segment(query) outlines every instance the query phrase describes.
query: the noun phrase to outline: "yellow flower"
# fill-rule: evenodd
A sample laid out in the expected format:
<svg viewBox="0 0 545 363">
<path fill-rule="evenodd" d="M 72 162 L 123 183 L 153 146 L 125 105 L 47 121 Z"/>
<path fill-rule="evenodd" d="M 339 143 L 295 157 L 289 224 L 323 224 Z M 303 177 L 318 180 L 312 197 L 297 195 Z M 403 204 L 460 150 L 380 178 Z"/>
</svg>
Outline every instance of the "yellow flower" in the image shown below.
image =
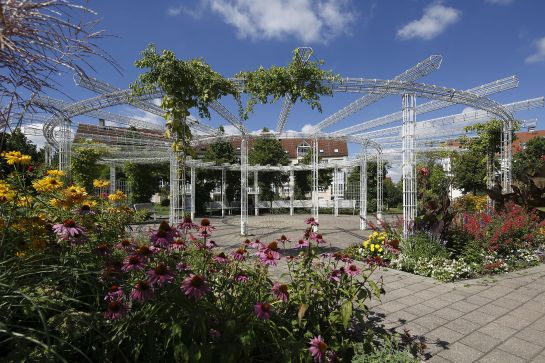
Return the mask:
<svg viewBox="0 0 545 363">
<path fill-rule="evenodd" d="M 374 252 L 375 248 L 375 245 L 373 244 L 371 244 L 370 247 L 371 252 Z"/>
<path fill-rule="evenodd" d="M 96 188 L 107 188 L 110 184 L 110 182 L 108 180 L 96 179 L 94 180 L 93 181 L 93 186 Z"/>
<path fill-rule="evenodd" d="M 92 200 L 86 200 L 81 203 L 82 206 L 88 206 L 90 208 L 96 207 L 97 203 L 96 201 Z"/>
<path fill-rule="evenodd" d="M 37 180 L 32 183 L 35 190 L 39 192 L 52 192 L 57 190 L 63 187 L 63 182 L 53 177 L 48 176 L 41 179 Z"/>
<path fill-rule="evenodd" d="M 30 207 L 32 204 L 33 199 L 32 196 L 21 196 L 17 202 L 16 204 L 21 207 Z"/>
<path fill-rule="evenodd" d="M 109 200 L 114 202 L 123 200 L 127 198 L 127 197 L 122 191 L 116 190 L 116 192 L 112 194 L 111 193 L 108 197 Z"/>
<path fill-rule="evenodd" d="M 26 253 L 21 251 L 17 252 L 16 251 L 16 256 L 20 258 L 24 258 L 26 255 Z"/>
<path fill-rule="evenodd" d="M 54 169 L 52 170 L 48 170 L 46 174 L 46 175 L 54 177 L 63 177 L 65 175 L 64 171 Z"/>
<path fill-rule="evenodd" d="M 10 152 L 5 152 L 1 154 L 7 162 L 9 166 L 10 165 L 20 164 L 25 165 L 30 164 L 32 158 L 28 155 L 23 154 L 19 151 L 8 151 Z"/>
<path fill-rule="evenodd" d="M 66 189 L 65 189 L 63 193 L 66 198 L 68 202 L 76 203 L 80 203 L 86 199 L 88 195 L 84 188 L 77 186 L 71 186 Z"/>
<path fill-rule="evenodd" d="M 15 197 L 15 193 L 8 184 L 3 181 L 0 181 L 0 203 L 4 203 L 11 202 Z"/>
</svg>

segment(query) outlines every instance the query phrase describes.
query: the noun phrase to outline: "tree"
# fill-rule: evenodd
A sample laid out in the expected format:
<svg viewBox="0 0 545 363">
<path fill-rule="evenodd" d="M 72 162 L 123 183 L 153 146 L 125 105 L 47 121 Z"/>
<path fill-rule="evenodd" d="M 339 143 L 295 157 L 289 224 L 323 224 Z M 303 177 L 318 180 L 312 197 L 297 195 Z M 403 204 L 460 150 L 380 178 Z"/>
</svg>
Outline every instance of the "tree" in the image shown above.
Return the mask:
<svg viewBox="0 0 545 363">
<path fill-rule="evenodd" d="M 395 184 L 388 176 L 384 180 L 383 190 L 384 196 L 384 204 L 387 209 L 391 207 L 397 207 L 401 203 L 403 199 L 402 182 Z"/>
<path fill-rule="evenodd" d="M 377 208 L 376 198 L 377 194 L 377 165 L 376 161 L 372 160 L 367 162 L 367 203 L 369 212 L 375 212 Z M 347 181 L 348 185 L 355 185 L 359 186 L 360 178 L 360 168 L 358 164 L 348 176 Z M 387 174 L 388 163 L 387 165 L 386 161 L 383 165 L 383 176 Z M 359 198 L 359 195 L 354 197 Z"/>
<path fill-rule="evenodd" d="M 5 150 L 10 151 L 19 151 L 24 154 L 32 156 L 32 161 L 34 164 L 43 162 L 43 151 L 37 151 L 36 145 L 31 142 L 19 129 L 15 129 L 12 133 L 2 133 L 1 138 L 5 140 Z M 5 179 L 9 173 L 13 171 L 13 167 L 8 165 L 4 158 L 0 158 L 0 176 Z"/>
<path fill-rule="evenodd" d="M 205 161 L 214 162 L 217 166 L 225 163 L 230 164 L 234 164 L 238 163 L 236 154 L 231 142 L 221 138 L 217 138 L 213 144 L 207 149 L 203 159 Z M 226 190 L 224 190 L 226 201 L 230 201 L 235 200 L 235 196 L 240 194 L 240 172 L 227 170 L 226 173 Z M 206 170 L 199 173 L 199 178 L 202 178 L 213 181 L 217 185 L 221 185 L 221 170 Z M 222 126 L 220 126 L 220 135 L 224 135 L 224 130 Z"/>
<path fill-rule="evenodd" d="M 454 187 L 461 190 L 465 194 L 470 192 L 476 195 L 485 191 L 487 186 L 486 179 L 486 157 L 478 152 L 472 151 L 458 153 L 452 158 L 453 184 Z"/>
<path fill-rule="evenodd" d="M 263 138 L 255 139 L 248 154 L 249 164 L 254 165 L 289 165 L 289 159 L 282 146 L 279 140 L 271 137 L 272 138 Z M 287 182 L 287 175 L 281 172 L 273 171 L 261 171 L 258 176 L 260 191 L 260 198 L 264 200 L 268 200 L 272 202 L 275 196 L 272 187 L 279 188 L 283 183 Z M 268 129 L 264 128 L 263 133 L 268 132 Z"/>
<path fill-rule="evenodd" d="M 298 171 L 294 172 L 295 182 L 294 194 L 296 199 L 305 199 L 307 193 L 311 192 L 312 188 L 312 171 L 305 170 L 303 171 Z M 330 186 L 333 180 L 333 173 L 331 169 L 321 169 L 318 174 L 318 185 L 324 189 Z M 310 165 L 312 161 L 313 155 L 313 149 L 311 148 L 299 162 L 301 164 Z M 319 162 L 322 158 L 319 155 Z"/>
<path fill-rule="evenodd" d="M 151 197 L 157 192 L 159 192 L 159 181 L 164 178 L 168 178 L 169 174 L 169 165 L 165 163 L 153 165 L 147 164 L 142 164 L 126 163 L 124 167 L 124 172 L 131 191 L 131 203 L 145 203 L 149 202 Z"/>
<path fill-rule="evenodd" d="M 2 71 L 0 77 L 0 122 L 7 130 L 15 118 L 19 127 L 24 114 L 32 105 L 32 98 L 38 93 L 48 89 L 57 89 L 58 83 L 52 78 L 62 71 L 84 73 L 88 64 L 88 58 L 98 56 L 118 68 L 114 60 L 94 42 L 104 36 L 103 32 L 96 30 L 97 18 L 87 22 L 72 23 L 73 15 L 96 16 L 95 12 L 84 6 L 72 3 L 68 0 L 13 0 L 0 2 L 0 67 Z M 5 150 L 4 137 L 0 141 L 0 150 Z"/>
<path fill-rule="evenodd" d="M 93 184 L 93 180 L 96 179 L 106 178 L 109 174 L 109 170 L 107 166 L 98 164 L 98 161 L 107 154 L 105 149 L 93 144 L 81 144 L 77 145 L 74 145 L 72 158 L 71 161 L 71 175 L 74 182 L 86 188 L 87 192 L 92 193 L 94 189 Z"/>
</svg>

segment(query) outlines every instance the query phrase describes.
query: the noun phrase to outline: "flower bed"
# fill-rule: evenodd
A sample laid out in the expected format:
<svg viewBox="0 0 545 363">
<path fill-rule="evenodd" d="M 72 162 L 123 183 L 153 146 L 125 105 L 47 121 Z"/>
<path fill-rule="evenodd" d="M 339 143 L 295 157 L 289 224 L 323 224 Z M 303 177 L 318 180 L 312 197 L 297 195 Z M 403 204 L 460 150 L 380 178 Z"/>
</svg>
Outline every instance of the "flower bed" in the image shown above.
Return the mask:
<svg viewBox="0 0 545 363">
<path fill-rule="evenodd" d="M 348 249 L 348 253 L 355 258 L 366 261 L 374 260 L 381 265 L 433 278 L 445 282 L 491 274 L 507 272 L 535 265 L 545 260 L 545 222 L 541 220 L 535 211 L 527 211 L 514 204 L 508 204 L 505 211 L 488 214 L 484 212 L 463 213 L 456 223 L 449 228 L 446 240 L 442 240 L 422 230 L 405 240 L 401 238 L 399 228 L 386 224 L 375 230 L 366 241 L 361 244 Z"/>
<path fill-rule="evenodd" d="M 308 218 L 302 238 L 293 243 L 286 235 L 268 243 L 248 240 L 231 252 L 219 251 L 212 238 L 215 229 L 206 218 L 198 225 L 186 217 L 178 227 L 165 222 L 142 238 L 130 234 L 126 227 L 138 220 L 138 215 L 125 205 L 125 196 L 120 192 L 103 196 L 106 181 L 95 181 L 98 199 L 77 185 L 67 185 L 62 172 L 55 170 L 43 172 L 28 167 L 30 160 L 18 154 L 9 154 L 4 157 L 15 166 L 14 173 L 0 183 L 0 211 L 2 218 L 2 260 L 0 264 L 0 290 L 5 313 L 2 321 L 0 357 L 2 361 L 169 361 L 350 361 L 353 356 L 377 354 L 409 357 L 400 351 L 412 343 L 411 339 L 401 341 L 371 327 L 367 316 L 369 299 L 380 297 L 382 287 L 369 278 L 377 266 L 361 267 L 343 254 L 319 254 L 320 245 L 325 244 L 324 236 L 313 231 L 316 221 Z M 279 281 L 270 279 L 269 269 L 280 263 L 287 263 L 287 272 Z M 284 254 L 299 249 L 299 254 Z"/>
</svg>

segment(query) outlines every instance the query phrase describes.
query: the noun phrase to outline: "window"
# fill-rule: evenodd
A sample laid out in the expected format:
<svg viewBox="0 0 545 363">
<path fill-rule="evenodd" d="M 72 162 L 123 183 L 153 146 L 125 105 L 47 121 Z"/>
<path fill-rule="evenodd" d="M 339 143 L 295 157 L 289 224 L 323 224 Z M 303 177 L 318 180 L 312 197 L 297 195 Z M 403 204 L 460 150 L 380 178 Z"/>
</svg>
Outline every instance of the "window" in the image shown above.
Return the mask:
<svg viewBox="0 0 545 363">
<path fill-rule="evenodd" d="M 324 150 L 322 149 L 319 150 L 320 153 L 324 153 Z"/>
<path fill-rule="evenodd" d="M 338 153 L 339 151 L 339 149 L 335 148 L 334 151 L 334 153 Z"/>
<path fill-rule="evenodd" d="M 297 147 L 297 157 L 302 157 L 306 155 L 310 150 L 310 146 L 307 144 L 302 144 L 298 146 Z"/>
</svg>

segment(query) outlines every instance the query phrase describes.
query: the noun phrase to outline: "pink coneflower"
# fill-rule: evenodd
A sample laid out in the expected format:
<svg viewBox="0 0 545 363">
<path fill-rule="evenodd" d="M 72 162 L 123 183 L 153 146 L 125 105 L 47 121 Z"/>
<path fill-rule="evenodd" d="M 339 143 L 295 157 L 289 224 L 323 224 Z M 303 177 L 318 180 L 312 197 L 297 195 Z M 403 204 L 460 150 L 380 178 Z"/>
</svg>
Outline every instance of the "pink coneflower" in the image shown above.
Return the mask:
<svg viewBox="0 0 545 363">
<path fill-rule="evenodd" d="M 270 320 L 271 304 L 267 302 L 258 302 L 254 307 L 255 314 L 256 314 L 259 319 L 264 320 Z"/>
<path fill-rule="evenodd" d="M 202 297 L 210 291 L 207 282 L 205 278 L 198 275 L 192 274 L 182 282 L 181 289 L 186 296 L 195 298 L 197 300 L 201 299 Z"/>
<path fill-rule="evenodd" d="M 261 249 L 260 247 L 260 252 L 265 253 L 270 251 L 277 252 L 280 250 L 276 241 L 274 241 L 266 245 L 262 245 Z"/>
<path fill-rule="evenodd" d="M 181 251 L 185 249 L 187 247 L 184 240 L 180 238 L 176 238 L 169 247 L 170 250 L 175 251 Z"/>
<path fill-rule="evenodd" d="M 176 264 L 176 270 L 180 271 L 181 272 L 189 271 L 191 270 L 191 266 L 190 265 L 186 263 L 181 262 Z"/>
<path fill-rule="evenodd" d="M 260 254 L 260 262 L 265 265 L 272 266 L 276 266 L 278 262 L 280 259 L 280 254 L 277 252 L 273 251 L 269 251 L 264 253 Z"/>
<path fill-rule="evenodd" d="M 162 230 L 158 230 L 151 235 L 150 239 L 153 245 L 157 247 L 166 248 L 168 247 L 173 240 L 171 235 L 167 232 Z"/>
<path fill-rule="evenodd" d="M 341 278 L 344 273 L 344 268 L 340 268 L 342 269 L 336 269 L 331 272 L 329 279 L 331 281 L 339 282 Z"/>
<path fill-rule="evenodd" d="M 120 299 L 116 300 L 114 300 L 109 302 L 107 307 L 107 311 L 105 313 L 105 317 L 111 320 L 116 320 L 121 318 L 127 314 L 129 312 L 130 308 L 127 303 Z"/>
<path fill-rule="evenodd" d="M 251 246 L 249 247 L 256 249 L 261 249 L 265 246 L 264 245 L 259 239 L 257 239 L 249 245 Z"/>
<path fill-rule="evenodd" d="M 322 234 L 316 233 L 311 233 L 310 236 L 310 238 L 314 240 L 317 244 L 323 244 L 327 242 L 323 239 L 323 238 Z"/>
<path fill-rule="evenodd" d="M 232 252 L 231 254 L 235 260 L 242 261 L 246 260 L 245 259 L 245 255 L 249 252 L 247 250 L 243 248 L 236 249 L 238 250 Z"/>
<path fill-rule="evenodd" d="M 359 268 L 354 264 L 350 264 L 346 270 L 346 273 L 351 276 L 355 276 L 360 274 L 361 273 L 361 269 Z"/>
<path fill-rule="evenodd" d="M 114 284 L 115 285 L 111 285 L 104 299 L 104 300 L 109 301 L 117 300 L 122 298 L 123 296 L 123 292 L 122 288 L 118 285 Z"/>
<path fill-rule="evenodd" d="M 281 236 L 277 241 L 283 244 L 284 245 L 286 243 L 290 243 L 292 242 L 289 238 L 284 235 L 281 235 Z"/>
<path fill-rule="evenodd" d="M 199 229 L 198 235 L 202 238 L 206 239 L 210 237 L 211 237 L 211 235 L 208 230 L 204 229 L 202 230 Z"/>
<path fill-rule="evenodd" d="M 140 245 L 136 250 L 136 253 L 141 256 L 144 257 L 148 257 L 161 251 L 162 250 L 158 248 L 153 246 Z"/>
<path fill-rule="evenodd" d="M 335 252 L 332 256 L 336 261 L 340 261 L 348 263 L 351 263 L 352 261 L 352 260 L 348 255 L 341 252 Z"/>
<path fill-rule="evenodd" d="M 248 246 L 252 247 L 252 241 L 248 239 L 247 239 L 242 243 L 246 246 Z"/>
<path fill-rule="evenodd" d="M 245 282 L 249 281 L 249 276 L 243 273 L 239 273 L 234 277 L 235 281 L 240 282 Z"/>
<path fill-rule="evenodd" d="M 132 300 L 142 302 L 144 302 L 154 297 L 154 292 L 153 288 L 149 282 L 145 281 L 138 281 L 132 290 L 130 295 Z"/>
<path fill-rule="evenodd" d="M 122 271 L 126 272 L 133 271 L 139 271 L 145 268 L 145 263 L 144 258 L 138 255 L 130 255 L 125 258 L 123 262 Z"/>
<path fill-rule="evenodd" d="M 66 219 L 63 223 L 60 223 L 53 225 L 53 231 L 60 237 L 64 239 L 68 239 L 71 237 L 77 238 L 84 234 L 84 230 L 82 227 L 78 226 L 74 220 L 70 219 Z"/>
<path fill-rule="evenodd" d="M 79 215 L 94 215 L 95 213 L 96 212 L 92 211 L 89 205 L 84 205 L 77 211 Z"/>
<path fill-rule="evenodd" d="M 309 225 L 314 226 L 319 226 L 319 223 L 316 221 L 314 217 L 308 217 L 310 218 L 306 218 L 304 222 Z"/>
<path fill-rule="evenodd" d="M 179 228 L 188 231 L 186 230 L 194 229 L 198 229 L 199 226 L 197 224 L 193 223 L 192 219 L 188 216 L 185 216 L 182 221 L 179 225 Z"/>
<path fill-rule="evenodd" d="M 169 283 L 174 280 L 174 276 L 173 272 L 169 270 L 168 266 L 164 262 L 160 262 L 153 268 L 147 271 L 147 273 L 150 278 L 150 283 L 153 285 L 157 284 L 161 286 L 165 283 Z"/>
<path fill-rule="evenodd" d="M 213 260 L 218 263 L 221 264 L 226 264 L 230 262 L 228 257 L 226 256 L 224 252 L 222 252 L 217 255 L 213 257 Z"/>
<path fill-rule="evenodd" d="M 309 350 L 311 354 L 314 361 L 320 362 L 324 362 L 326 357 L 326 353 L 328 348 L 328 346 L 320 335 L 317 337 L 315 337 L 311 339 L 309 343 L 310 345 Z"/>
<path fill-rule="evenodd" d="M 217 243 L 216 242 L 212 240 L 207 240 L 205 246 L 209 249 L 210 249 L 218 247 Z"/>
<path fill-rule="evenodd" d="M 280 284 L 279 282 L 275 282 L 272 287 L 272 291 L 275 297 L 280 300 L 284 302 L 287 302 L 289 298 L 288 287 L 286 284 Z"/>
<path fill-rule="evenodd" d="M 296 243 L 297 248 L 305 248 L 309 246 L 308 241 L 303 239 L 300 239 L 297 243 L 297 245 Z"/>
<path fill-rule="evenodd" d="M 211 232 L 215 230 L 215 227 L 211 226 L 210 221 L 209 219 L 205 218 L 204 217 L 201 221 L 199 229 L 199 232 L 202 233 L 207 232 L 207 235 L 210 235 Z"/>
<path fill-rule="evenodd" d="M 115 248 L 126 250 L 124 251 L 130 252 L 134 251 L 135 247 L 133 243 L 129 240 L 125 239 L 126 240 L 123 240 L 115 246 L 117 247 Z"/>
</svg>

